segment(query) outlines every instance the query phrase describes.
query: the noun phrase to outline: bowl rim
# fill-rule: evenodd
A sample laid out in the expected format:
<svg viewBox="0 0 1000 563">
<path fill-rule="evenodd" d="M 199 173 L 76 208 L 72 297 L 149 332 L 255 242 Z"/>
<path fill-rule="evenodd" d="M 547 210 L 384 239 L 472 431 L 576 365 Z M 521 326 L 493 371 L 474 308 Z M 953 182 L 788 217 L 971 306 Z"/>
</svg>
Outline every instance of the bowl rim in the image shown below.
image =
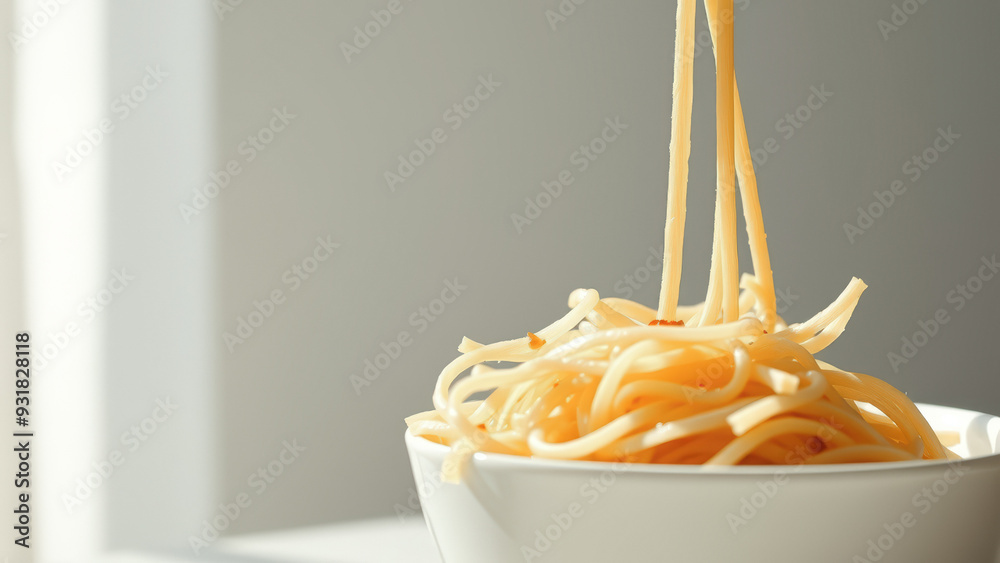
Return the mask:
<svg viewBox="0 0 1000 563">
<path fill-rule="evenodd" d="M 995 453 L 953 460 L 923 460 L 809 465 L 803 464 L 771 465 L 718 466 L 636 463 L 600 461 L 551 459 L 490 452 L 475 452 L 471 460 L 474 465 L 499 469 L 535 469 L 572 471 L 657 474 L 696 476 L 772 476 L 782 474 L 845 474 L 890 471 L 915 471 L 993 462 L 1000 464 L 1000 451 Z M 403 436 L 410 454 L 444 456 L 450 450 L 447 446 L 413 435 L 407 427 Z M 958 414 L 988 417 L 992 420 L 1000 421 L 1000 416 L 972 410 L 933 404 L 915 403 L 921 411 L 925 409 L 947 411 Z"/>
</svg>

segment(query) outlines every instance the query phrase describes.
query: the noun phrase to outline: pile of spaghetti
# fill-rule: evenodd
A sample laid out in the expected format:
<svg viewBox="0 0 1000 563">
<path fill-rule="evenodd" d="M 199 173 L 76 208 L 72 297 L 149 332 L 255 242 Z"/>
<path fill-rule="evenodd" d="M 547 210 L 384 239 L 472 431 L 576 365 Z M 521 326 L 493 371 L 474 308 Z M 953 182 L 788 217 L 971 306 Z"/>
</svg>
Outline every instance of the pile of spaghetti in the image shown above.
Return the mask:
<svg viewBox="0 0 1000 563">
<path fill-rule="evenodd" d="M 709 285 L 704 304 L 678 307 L 690 146 L 695 0 L 680 0 L 678 5 L 664 265 L 659 307 L 656 311 L 628 299 L 600 298 L 596 290 L 577 289 L 569 296 L 569 312 L 549 326 L 521 338 L 485 345 L 464 338 L 459 356 L 441 371 L 433 396 L 435 410 L 407 418 L 411 433 L 452 447 L 452 460 L 442 468 L 445 480 L 458 481 L 465 462 L 476 450 L 555 459 L 703 465 L 852 463 L 953 458 L 912 402 L 902 393 L 875 377 L 842 370 L 813 358 L 842 333 L 866 285 L 856 277 L 831 305 L 806 322 L 788 325 L 777 315 L 773 282 L 757 188 L 733 66 L 732 0 L 705 0 L 716 55 L 717 187 L 713 252 Z M 737 177 L 755 274 L 738 276 L 735 189 Z M 513 362 L 515 367 L 493 369 L 487 362 Z M 488 391 L 484 400 L 470 399 Z"/>
</svg>

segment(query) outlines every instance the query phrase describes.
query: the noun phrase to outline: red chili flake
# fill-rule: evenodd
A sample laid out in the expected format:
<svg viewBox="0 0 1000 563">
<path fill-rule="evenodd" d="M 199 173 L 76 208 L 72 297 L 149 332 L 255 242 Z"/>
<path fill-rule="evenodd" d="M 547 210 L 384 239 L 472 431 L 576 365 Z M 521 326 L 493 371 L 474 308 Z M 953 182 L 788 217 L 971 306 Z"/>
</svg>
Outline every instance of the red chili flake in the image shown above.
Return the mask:
<svg viewBox="0 0 1000 563">
<path fill-rule="evenodd" d="M 680 326 L 682 327 L 686 325 L 683 320 L 669 321 L 671 320 L 657 320 L 655 319 L 649 323 L 649 326 Z"/>
<path fill-rule="evenodd" d="M 546 340 L 540 338 L 535 334 L 529 331 L 527 334 L 530 340 L 529 345 L 530 349 L 535 350 L 539 349 L 546 344 Z"/>
<path fill-rule="evenodd" d="M 826 449 L 826 444 L 824 440 L 817 436 L 813 436 L 806 441 L 806 445 L 809 452 L 814 455 L 818 454 L 822 452 Z"/>
</svg>

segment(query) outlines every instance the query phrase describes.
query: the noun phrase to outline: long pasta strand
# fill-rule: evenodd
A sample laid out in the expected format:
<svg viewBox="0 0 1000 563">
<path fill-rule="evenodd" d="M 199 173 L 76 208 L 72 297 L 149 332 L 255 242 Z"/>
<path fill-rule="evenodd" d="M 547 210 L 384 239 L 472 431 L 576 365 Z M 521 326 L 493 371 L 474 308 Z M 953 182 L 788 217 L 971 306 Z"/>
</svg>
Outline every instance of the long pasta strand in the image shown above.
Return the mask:
<svg viewBox="0 0 1000 563">
<path fill-rule="evenodd" d="M 620 298 L 601 299 L 596 290 L 578 289 L 569 294 L 567 314 L 529 336 L 490 344 L 463 339 L 458 356 L 441 371 L 433 395 L 434 410 L 407 418 L 411 433 L 451 447 L 451 460 L 443 468 L 443 479 L 455 482 L 475 451 L 576 460 L 627 460 L 640 463 L 695 463 L 707 466 L 764 463 L 850 463 L 953 458 L 924 418 L 907 396 L 875 377 L 844 371 L 815 359 L 813 354 L 832 344 L 844 330 L 866 286 L 856 277 L 830 305 L 803 323 L 789 325 L 778 316 L 761 210 L 733 62 L 732 0 L 705 0 L 717 60 L 717 192 L 710 278 L 704 303 L 678 307 L 688 173 L 696 0 L 681 0 L 678 5 L 664 270 L 658 310 Z M 735 188 L 738 177 L 755 275 L 738 278 Z M 488 362 L 514 362 L 514 367 L 489 367 Z M 470 399 L 486 392 L 486 399 Z"/>
</svg>

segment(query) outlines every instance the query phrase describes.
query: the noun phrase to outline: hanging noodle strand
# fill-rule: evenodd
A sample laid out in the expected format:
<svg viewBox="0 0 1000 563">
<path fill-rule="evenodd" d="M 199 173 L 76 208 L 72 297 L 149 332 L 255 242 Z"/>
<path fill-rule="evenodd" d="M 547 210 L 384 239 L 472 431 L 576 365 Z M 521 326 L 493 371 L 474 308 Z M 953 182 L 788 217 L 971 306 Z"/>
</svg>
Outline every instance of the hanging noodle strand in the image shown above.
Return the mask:
<svg viewBox="0 0 1000 563">
<path fill-rule="evenodd" d="M 524 337 L 489 344 L 463 339 L 458 356 L 441 371 L 433 395 L 434 410 L 407 418 L 411 434 L 452 447 L 451 462 L 443 465 L 443 479 L 458 481 L 470 456 L 477 451 L 569 460 L 711 465 L 811 463 L 815 464 L 884 462 L 954 457 L 906 395 L 873 376 L 845 371 L 814 358 L 842 334 L 867 286 L 855 277 L 830 305 L 805 322 L 789 325 L 778 314 L 762 216 L 733 61 L 733 0 L 704 0 L 716 55 L 717 105 L 717 192 L 710 277 L 705 303 L 678 307 L 691 133 L 695 0 L 679 0 L 677 12 L 672 121 L 663 278 L 657 311 L 629 299 L 601 298 L 594 289 L 578 289 L 569 294 L 568 313 L 551 324 Z M 755 274 L 738 275 L 735 188 L 737 178 Z M 488 362 L 513 362 L 513 367 L 489 367 Z"/>
</svg>

